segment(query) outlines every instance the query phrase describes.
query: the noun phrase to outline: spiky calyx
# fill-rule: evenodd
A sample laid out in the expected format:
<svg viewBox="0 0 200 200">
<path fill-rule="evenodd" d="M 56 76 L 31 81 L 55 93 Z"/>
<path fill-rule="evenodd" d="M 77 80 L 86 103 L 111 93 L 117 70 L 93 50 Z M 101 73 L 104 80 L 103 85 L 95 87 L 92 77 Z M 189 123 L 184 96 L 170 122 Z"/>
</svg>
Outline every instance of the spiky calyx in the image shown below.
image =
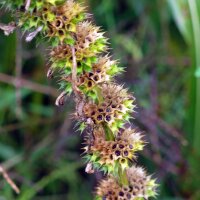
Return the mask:
<svg viewBox="0 0 200 200">
<path fill-rule="evenodd" d="M 96 61 L 93 65 L 92 63 L 92 68 L 90 72 L 86 72 L 86 71 L 81 74 L 78 80 L 78 86 L 85 92 L 90 91 L 96 86 L 107 82 L 112 81 L 113 76 L 115 76 L 123 71 L 122 68 L 118 67 L 117 65 L 117 61 L 115 61 L 111 60 L 109 56 L 106 56 L 98 58 L 97 63 Z"/>
<path fill-rule="evenodd" d="M 76 33 L 77 24 L 85 19 L 87 16 L 84 12 L 86 8 L 77 3 L 72 0 L 67 1 L 61 0 L 46 0 L 44 1 L 32 1 L 30 6 L 27 12 L 19 12 L 20 19 L 18 25 L 25 31 L 33 31 L 38 28 L 42 27 L 41 35 L 51 41 L 51 45 L 56 46 L 60 44 L 74 44 L 74 39 L 72 33 Z"/>
<path fill-rule="evenodd" d="M 77 87 L 88 97 L 95 101 L 97 100 L 98 102 L 98 94 L 101 89 L 101 86 L 105 83 L 112 82 L 114 77 L 115 76 L 119 74 L 123 71 L 123 69 L 117 65 L 117 61 L 111 60 L 111 59 L 108 55 L 106 56 L 97 58 L 96 60 L 96 57 L 91 57 L 82 61 L 78 62 L 77 75 Z M 64 90 L 68 93 L 72 92 L 72 87 L 71 68 L 69 64 L 69 66 L 65 68 L 61 68 L 61 72 L 63 75 L 61 81 L 60 81 Z"/>
<path fill-rule="evenodd" d="M 155 197 L 156 195 L 156 186 L 157 186 L 154 179 L 151 179 L 151 177 L 147 175 L 143 168 L 133 166 L 127 170 L 128 184 L 127 186 L 120 185 L 114 177 L 110 177 L 103 180 L 100 183 L 96 190 L 96 200 L 143 200 L 147 199 L 151 197 Z"/>
<path fill-rule="evenodd" d="M 84 107 L 84 113 L 86 117 L 92 119 L 95 124 L 104 124 L 115 134 L 119 129 L 123 127 L 124 123 L 126 123 L 131 117 L 131 112 L 132 112 L 135 105 L 133 104 L 135 99 L 132 95 L 128 94 L 127 90 L 125 89 L 121 86 L 114 84 L 103 84 L 100 89 L 101 90 L 95 92 L 97 92 L 96 96 L 98 97 L 98 102 L 87 103 Z"/>
<path fill-rule="evenodd" d="M 95 56 L 96 56 L 106 50 L 106 46 L 107 40 L 103 35 L 103 33 L 99 32 L 99 27 L 94 26 L 89 22 L 87 21 L 79 23 L 76 27 L 75 25 L 75 30 L 73 34 L 75 52 L 76 54 L 76 58 L 80 68 L 80 65 L 82 65 L 82 71 L 78 72 L 81 73 L 85 70 L 87 71 L 91 70 L 91 69 L 90 65 L 96 61 Z M 51 53 L 50 53 L 52 65 L 52 69 L 57 68 L 67 68 L 71 69 L 72 67 L 72 51 L 70 47 L 70 44 L 64 44 L 56 47 L 52 49 Z M 83 66 L 86 65 L 85 67 Z"/>
<path fill-rule="evenodd" d="M 115 139 L 110 141 L 106 140 L 106 136 L 105 131 L 101 128 L 96 128 L 94 131 L 94 138 L 95 138 L 92 144 L 89 143 L 85 148 L 87 154 L 86 157 L 89 163 L 93 163 L 93 167 L 96 169 L 101 170 L 105 173 L 112 174 L 114 174 L 116 177 L 120 170 L 122 170 L 122 172 L 129 167 L 136 157 L 135 153 L 142 150 L 144 145 L 141 134 L 130 128 L 121 130 L 117 133 Z M 87 145 L 87 140 L 86 143 Z"/>
</svg>

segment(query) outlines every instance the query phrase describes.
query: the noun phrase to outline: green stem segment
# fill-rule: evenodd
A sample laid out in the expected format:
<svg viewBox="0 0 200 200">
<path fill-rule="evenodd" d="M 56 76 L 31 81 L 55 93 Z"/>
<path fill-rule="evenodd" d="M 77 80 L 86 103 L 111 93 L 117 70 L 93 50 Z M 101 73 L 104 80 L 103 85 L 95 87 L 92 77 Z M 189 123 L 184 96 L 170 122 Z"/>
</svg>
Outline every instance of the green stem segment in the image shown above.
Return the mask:
<svg viewBox="0 0 200 200">
<path fill-rule="evenodd" d="M 120 184 L 124 186 L 128 186 L 129 184 L 127 175 L 126 170 L 124 170 L 120 167 L 119 166 L 119 171 L 118 172 L 119 176 L 119 180 Z"/>
<path fill-rule="evenodd" d="M 198 150 L 200 143 L 200 101 L 200 38 L 199 40 L 200 32 L 200 18 L 197 7 L 197 4 L 195 0 L 188 0 L 188 2 L 190 10 L 192 22 L 193 32 L 194 53 L 194 63 L 196 67 L 195 66 L 196 73 L 195 71 L 196 79 L 195 83 L 196 93 L 195 102 L 194 121 L 194 141 L 193 145 L 194 149 Z M 198 154 L 200 155 L 200 151 L 197 152 L 199 152 Z"/>
<path fill-rule="evenodd" d="M 103 125 L 105 132 L 106 140 L 109 141 L 114 141 L 115 139 L 115 135 L 114 137 L 113 133 L 107 124 L 104 123 L 104 127 Z"/>
</svg>

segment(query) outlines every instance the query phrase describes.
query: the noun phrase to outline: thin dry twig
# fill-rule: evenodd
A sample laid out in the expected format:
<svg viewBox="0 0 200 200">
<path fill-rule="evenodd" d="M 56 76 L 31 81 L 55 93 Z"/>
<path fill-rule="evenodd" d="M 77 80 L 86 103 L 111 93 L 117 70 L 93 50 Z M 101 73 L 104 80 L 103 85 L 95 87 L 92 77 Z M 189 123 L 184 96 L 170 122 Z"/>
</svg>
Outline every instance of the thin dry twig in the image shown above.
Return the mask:
<svg viewBox="0 0 200 200">
<path fill-rule="evenodd" d="M 22 78 L 20 79 L 16 79 L 15 77 L 11 76 L 1 73 L 0 74 L 0 82 L 4 82 L 5 83 L 10 84 L 16 87 L 16 84 L 18 87 L 25 88 L 41 93 L 48 95 L 50 95 L 56 97 L 58 96 L 58 91 L 55 89 L 51 87 L 47 86 L 46 86 L 29 81 Z"/>
<path fill-rule="evenodd" d="M 20 192 L 20 190 L 19 189 L 9 176 L 2 166 L 0 164 L 0 174 L 2 174 L 2 175 L 6 181 L 18 195 Z"/>
</svg>

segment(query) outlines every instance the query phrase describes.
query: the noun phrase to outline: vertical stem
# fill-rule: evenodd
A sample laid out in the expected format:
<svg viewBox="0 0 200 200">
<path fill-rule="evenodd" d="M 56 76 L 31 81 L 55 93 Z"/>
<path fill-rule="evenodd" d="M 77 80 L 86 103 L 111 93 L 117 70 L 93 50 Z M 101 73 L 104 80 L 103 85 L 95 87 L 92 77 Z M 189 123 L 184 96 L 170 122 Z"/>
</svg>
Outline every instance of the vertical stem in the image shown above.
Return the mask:
<svg viewBox="0 0 200 200">
<path fill-rule="evenodd" d="M 195 0 L 188 0 L 189 7 L 191 15 L 193 31 L 194 50 L 194 54 L 196 69 L 196 77 L 195 86 L 196 90 L 195 109 L 194 130 L 194 138 L 193 147 L 196 149 L 198 149 L 200 144 L 200 77 L 197 72 L 199 72 L 200 70 L 200 29 L 200 20 L 197 7 L 196 2 Z M 200 154 L 200 153 L 198 150 L 199 154 Z"/>
<path fill-rule="evenodd" d="M 128 180 L 128 179 L 127 175 L 126 170 L 122 170 L 121 166 L 120 168 L 119 166 L 119 177 L 120 181 L 119 179 L 121 185 L 125 186 L 129 185 Z"/>
<path fill-rule="evenodd" d="M 110 129 L 108 125 L 106 123 L 103 125 L 105 132 L 106 140 L 109 141 L 114 141 L 115 139 L 115 137 L 113 133 Z"/>
</svg>

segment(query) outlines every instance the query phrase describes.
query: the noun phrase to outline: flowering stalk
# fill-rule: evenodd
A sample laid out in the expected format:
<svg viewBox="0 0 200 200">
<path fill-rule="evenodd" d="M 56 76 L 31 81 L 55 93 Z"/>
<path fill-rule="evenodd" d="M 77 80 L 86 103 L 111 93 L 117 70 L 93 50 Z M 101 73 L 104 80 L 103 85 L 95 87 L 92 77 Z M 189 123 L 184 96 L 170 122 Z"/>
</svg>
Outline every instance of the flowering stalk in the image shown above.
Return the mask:
<svg viewBox="0 0 200 200">
<path fill-rule="evenodd" d="M 86 13 L 86 9 L 83 5 L 72 0 L 38 0 L 26 1 L 25 6 L 23 0 L 8 0 L 3 4 L 11 9 L 17 10 L 16 14 L 17 18 L 16 25 L 24 31 L 29 32 L 25 41 L 31 41 L 35 36 L 40 41 L 45 40 L 51 48 L 50 53 L 50 68 L 47 74 L 48 77 L 52 77 L 55 72 L 60 78 L 60 88 L 62 92 L 56 100 L 56 105 L 63 105 L 65 100 L 66 95 L 73 94 L 76 104 L 76 111 L 74 115 L 78 122 L 79 128 L 81 132 L 86 131 L 84 151 L 87 162 L 86 172 L 93 173 L 95 170 L 104 172 L 107 177 L 100 182 L 96 190 L 96 200 L 104 199 L 108 200 L 123 199 L 141 200 L 156 196 L 156 183 L 151 177 L 146 175 L 144 169 L 135 165 L 136 153 L 142 150 L 144 146 L 143 136 L 133 128 L 124 128 L 128 124 L 135 107 L 135 98 L 122 86 L 117 84 L 113 78 L 124 70 L 118 66 L 118 62 L 112 59 L 107 52 L 108 39 L 104 35 L 99 28 L 89 21 L 90 15 Z"/>
</svg>

